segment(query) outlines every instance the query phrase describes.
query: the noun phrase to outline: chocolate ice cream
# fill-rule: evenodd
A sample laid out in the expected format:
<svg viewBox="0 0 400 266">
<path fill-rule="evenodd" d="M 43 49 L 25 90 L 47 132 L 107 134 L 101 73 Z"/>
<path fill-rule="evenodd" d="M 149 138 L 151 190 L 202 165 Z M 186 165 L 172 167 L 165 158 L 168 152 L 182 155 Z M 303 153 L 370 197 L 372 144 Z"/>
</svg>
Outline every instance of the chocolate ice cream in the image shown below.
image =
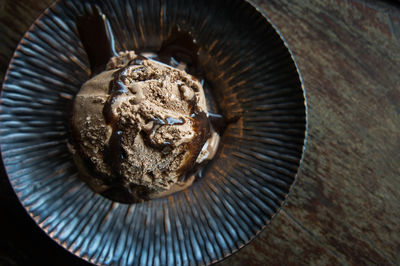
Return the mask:
<svg viewBox="0 0 400 266">
<path fill-rule="evenodd" d="M 212 157 L 213 151 L 207 153 L 207 146 L 214 146 L 219 137 L 211 132 L 203 89 L 198 80 L 184 71 L 131 52 L 124 52 L 110 60 L 105 71 L 95 76 L 84 84 L 75 99 L 71 124 L 73 140 L 70 146 L 82 177 L 96 192 L 111 193 L 119 193 L 125 201 L 131 202 L 150 199 L 188 186 L 194 179 L 186 174 L 195 165 Z M 206 142 L 210 137 L 210 143 Z"/>
</svg>

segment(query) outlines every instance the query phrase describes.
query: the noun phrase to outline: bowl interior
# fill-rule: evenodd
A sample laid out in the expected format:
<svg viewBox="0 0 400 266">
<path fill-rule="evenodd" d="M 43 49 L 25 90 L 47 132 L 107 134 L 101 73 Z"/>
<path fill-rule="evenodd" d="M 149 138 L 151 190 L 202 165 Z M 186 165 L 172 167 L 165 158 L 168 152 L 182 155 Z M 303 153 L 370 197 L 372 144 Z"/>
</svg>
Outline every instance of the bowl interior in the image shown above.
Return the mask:
<svg viewBox="0 0 400 266">
<path fill-rule="evenodd" d="M 84 1 L 72 0 L 56 2 L 40 16 L 22 39 L 10 64 L 3 86 L 0 109 L 0 142 L 4 164 L 11 183 L 23 206 L 49 236 L 76 255 L 96 264 L 154 264 L 167 265 L 200 263 L 209 264 L 230 255 L 245 245 L 263 229 L 282 206 L 295 180 L 302 156 L 306 129 L 305 99 L 299 75 L 290 53 L 279 35 L 265 17 L 246 1 L 189 1 L 117 0 Z M 191 33 L 204 56 L 205 75 L 221 111 L 226 118 L 236 120 L 225 129 L 217 156 L 210 164 L 205 175 L 190 188 L 171 196 L 138 204 L 123 204 L 114 202 L 92 192 L 77 176 L 77 171 L 66 145 L 69 137 L 68 125 L 73 98 L 90 74 L 89 61 L 76 29 L 77 18 L 95 6 L 106 15 L 115 37 L 116 51 L 133 50 L 158 50 L 175 26 Z"/>
</svg>

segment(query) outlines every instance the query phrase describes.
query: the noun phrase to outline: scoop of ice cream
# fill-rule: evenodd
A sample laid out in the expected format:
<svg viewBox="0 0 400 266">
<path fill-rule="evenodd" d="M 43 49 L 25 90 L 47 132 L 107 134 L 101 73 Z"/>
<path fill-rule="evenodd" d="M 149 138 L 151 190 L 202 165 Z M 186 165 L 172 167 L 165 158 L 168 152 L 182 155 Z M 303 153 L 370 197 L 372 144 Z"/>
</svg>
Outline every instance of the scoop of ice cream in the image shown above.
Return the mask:
<svg viewBox="0 0 400 266">
<path fill-rule="evenodd" d="M 89 80 L 84 84 L 74 100 L 72 123 L 73 147 L 76 162 L 80 169 L 80 173 L 91 187 L 98 192 L 123 188 L 136 199 L 145 199 L 166 191 L 177 185 L 183 186 L 183 176 L 195 163 L 202 148 L 210 135 L 210 128 L 207 116 L 205 97 L 201 84 L 192 76 L 183 71 L 130 52 L 125 52 L 110 60 L 105 71 Z"/>
</svg>

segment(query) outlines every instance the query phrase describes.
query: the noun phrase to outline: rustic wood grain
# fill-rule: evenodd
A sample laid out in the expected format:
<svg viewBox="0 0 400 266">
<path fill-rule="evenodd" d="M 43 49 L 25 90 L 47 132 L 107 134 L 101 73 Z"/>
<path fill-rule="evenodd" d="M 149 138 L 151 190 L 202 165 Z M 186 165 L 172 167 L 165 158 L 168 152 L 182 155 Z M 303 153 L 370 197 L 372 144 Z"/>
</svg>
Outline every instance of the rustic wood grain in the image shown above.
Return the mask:
<svg viewBox="0 0 400 266">
<path fill-rule="evenodd" d="M 295 56 L 303 77 L 307 93 L 309 120 L 309 132 L 306 154 L 297 183 L 284 209 L 257 239 L 237 253 L 218 264 L 225 265 L 394 265 L 400 265 L 400 74 L 400 6 L 394 2 L 365 0 L 305 0 L 301 1 L 281 0 L 255 0 L 256 4 L 267 14 L 285 37 Z M 4 75 L 10 56 L 23 33 L 51 0 L 25 1 L 1 0 L 0 8 L 0 77 Z M 10 211 L 6 203 L 14 198 L 6 188 L 7 182 L 2 176 L 0 192 L 1 209 L 12 219 L 18 219 L 20 212 Z M 42 239 L 31 256 L 37 256 L 50 264 L 60 261 L 49 255 L 47 250 L 56 250 L 47 241 Z M 35 240 L 26 240 L 29 244 L 20 244 L 23 235 L 10 245 L 18 249 L 35 245 Z M 68 260 L 68 253 L 60 250 L 57 256 L 64 256 Z M 31 234 L 33 238 L 42 233 Z"/>
</svg>

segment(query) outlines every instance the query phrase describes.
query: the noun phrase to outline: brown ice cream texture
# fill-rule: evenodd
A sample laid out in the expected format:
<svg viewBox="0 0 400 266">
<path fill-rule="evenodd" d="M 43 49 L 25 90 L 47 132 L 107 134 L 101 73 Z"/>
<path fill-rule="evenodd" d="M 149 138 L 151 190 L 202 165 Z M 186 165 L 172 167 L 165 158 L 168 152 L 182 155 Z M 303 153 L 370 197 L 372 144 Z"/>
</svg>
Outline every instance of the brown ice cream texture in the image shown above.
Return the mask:
<svg viewBox="0 0 400 266">
<path fill-rule="evenodd" d="M 216 141 L 216 134 L 212 134 L 208 120 L 206 102 L 203 89 L 198 80 L 184 71 L 134 53 L 130 51 L 121 53 L 110 60 L 105 71 L 93 77 L 84 84 L 74 100 L 73 113 L 71 125 L 73 141 L 70 147 L 83 179 L 98 193 L 113 188 L 126 190 L 136 200 L 150 198 L 165 194 L 167 191 L 186 188 L 194 179 L 185 175 L 194 165 L 209 157 L 207 153 L 207 140 Z"/>
</svg>

